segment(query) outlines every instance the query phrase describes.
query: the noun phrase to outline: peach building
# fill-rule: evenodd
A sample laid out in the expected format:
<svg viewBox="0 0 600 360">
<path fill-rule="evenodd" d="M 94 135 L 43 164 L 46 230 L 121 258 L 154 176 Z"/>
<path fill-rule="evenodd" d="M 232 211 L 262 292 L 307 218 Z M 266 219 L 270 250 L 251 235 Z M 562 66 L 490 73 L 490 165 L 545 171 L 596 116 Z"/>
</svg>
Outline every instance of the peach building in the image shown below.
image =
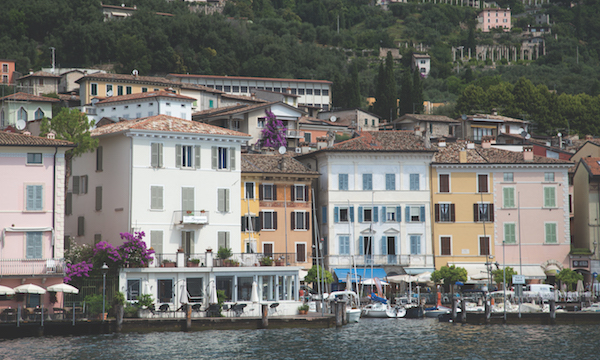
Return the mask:
<svg viewBox="0 0 600 360">
<path fill-rule="evenodd" d="M 483 10 L 479 13 L 477 18 L 478 22 L 477 25 L 477 29 L 479 29 L 483 32 L 488 32 L 495 28 L 502 28 L 506 31 L 510 31 L 512 27 L 511 26 L 511 9 L 492 8 L 488 8 Z"/>
</svg>

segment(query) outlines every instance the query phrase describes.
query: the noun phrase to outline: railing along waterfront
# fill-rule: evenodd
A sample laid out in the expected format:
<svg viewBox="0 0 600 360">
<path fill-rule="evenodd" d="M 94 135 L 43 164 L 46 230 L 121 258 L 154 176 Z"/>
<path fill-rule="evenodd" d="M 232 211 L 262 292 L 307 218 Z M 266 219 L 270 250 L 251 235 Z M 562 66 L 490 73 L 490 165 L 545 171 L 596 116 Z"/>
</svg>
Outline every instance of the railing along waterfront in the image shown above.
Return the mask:
<svg viewBox="0 0 600 360">
<path fill-rule="evenodd" d="M 217 253 L 213 253 L 212 263 L 206 264 L 206 253 L 184 253 L 184 257 L 183 266 L 177 263 L 178 253 L 155 253 L 154 260 L 148 265 L 151 267 L 202 267 L 210 266 L 219 267 L 235 267 L 240 266 L 244 267 L 253 266 L 306 266 L 311 260 L 311 254 L 301 254 L 299 259 L 297 253 L 233 253 L 228 259 L 219 259 Z"/>
<path fill-rule="evenodd" d="M 64 259 L 0 259 L 0 276 L 15 275 L 45 275 L 49 274 L 64 275 Z"/>
<path fill-rule="evenodd" d="M 355 264 L 358 266 L 381 265 L 394 265 L 409 266 L 430 267 L 434 267 L 433 259 L 433 255 L 417 255 L 410 254 L 406 255 L 357 255 L 353 256 L 347 255 L 328 255 L 327 258 L 329 266 L 351 266 Z"/>
</svg>

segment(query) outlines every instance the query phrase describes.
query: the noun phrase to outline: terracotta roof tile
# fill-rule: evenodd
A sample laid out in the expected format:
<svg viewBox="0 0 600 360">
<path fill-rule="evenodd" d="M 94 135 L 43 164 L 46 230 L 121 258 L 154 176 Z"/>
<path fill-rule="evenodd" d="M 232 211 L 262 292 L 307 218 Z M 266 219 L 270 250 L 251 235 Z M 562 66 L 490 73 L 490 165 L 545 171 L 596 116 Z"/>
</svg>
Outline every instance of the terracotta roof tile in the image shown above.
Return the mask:
<svg viewBox="0 0 600 360">
<path fill-rule="evenodd" d="M 42 96 L 39 96 L 25 93 L 21 92 L 20 92 L 13 94 L 0 98 L 0 100 L 4 100 L 25 101 L 51 102 L 57 102 L 61 101 L 59 99 Z"/>
<path fill-rule="evenodd" d="M 198 84 L 186 83 L 180 83 L 180 87 L 183 89 L 191 89 L 204 91 L 212 93 L 221 94 L 226 94 L 222 91 L 218 90 L 202 85 Z"/>
<path fill-rule="evenodd" d="M 404 151 L 435 152 L 435 148 L 427 148 L 422 138 L 415 135 L 413 131 L 362 131 L 359 136 L 339 143 L 330 148 L 322 149 L 328 151 Z"/>
<path fill-rule="evenodd" d="M 479 119 L 485 120 L 486 119 L 494 120 L 498 120 L 506 122 L 519 123 L 526 123 L 526 121 L 521 120 L 499 115 L 485 114 L 476 114 L 472 115 L 468 115 L 467 119 L 471 121 Z"/>
<path fill-rule="evenodd" d="M 446 123 L 460 123 L 460 121 L 453 119 L 443 115 L 416 114 L 406 114 L 394 121 L 394 122 L 401 121 L 405 119 L 408 119 L 418 121 L 443 122 Z"/>
<path fill-rule="evenodd" d="M 55 78 L 59 78 L 62 76 L 54 75 L 54 74 L 42 71 L 38 71 L 31 74 L 27 74 L 16 80 L 18 80 L 30 77 L 36 77 Z"/>
<path fill-rule="evenodd" d="M 269 102 L 267 100 L 259 99 L 254 97 L 241 95 L 236 95 L 223 93 L 221 96 L 223 98 L 235 99 L 240 100 L 251 102 L 260 103 L 265 103 Z"/>
<path fill-rule="evenodd" d="M 130 94 L 118 96 L 114 96 L 105 98 L 97 103 L 99 104 L 103 104 L 115 102 L 144 99 L 158 97 L 179 99 L 195 101 L 196 99 L 187 96 L 176 94 L 165 90 L 156 91 L 143 93 Z"/>
<path fill-rule="evenodd" d="M 467 155 L 467 163 L 509 164 L 562 164 L 569 165 L 573 163 L 565 160 L 555 159 L 533 155 L 533 161 L 525 161 L 522 152 L 511 151 L 494 148 L 483 148 L 479 145 L 475 145 L 474 149 L 466 149 Z M 458 141 L 454 143 L 446 143 L 446 147 L 435 146 L 438 150 L 434 158 L 433 163 L 460 164 L 459 156 L 460 151 L 466 148 L 466 142 L 462 141 Z"/>
<path fill-rule="evenodd" d="M 347 127 L 347 125 L 341 124 L 336 122 L 332 122 L 329 120 L 322 119 L 306 116 L 302 116 L 299 121 L 300 124 L 319 125 L 332 126 L 343 127 Z"/>
<path fill-rule="evenodd" d="M 303 82 L 310 83 L 317 83 L 334 84 L 330 81 L 324 80 L 296 79 L 276 78 L 251 77 L 233 76 L 224 76 L 208 75 L 186 74 L 180 74 L 172 73 L 167 76 L 178 78 L 200 78 L 223 79 L 246 80 L 273 81 Z"/>
<path fill-rule="evenodd" d="M 52 147 L 56 146 L 63 147 L 76 147 L 73 143 L 68 141 L 56 139 L 49 139 L 44 137 L 40 137 L 21 134 L 4 132 L 5 131 L 0 131 L 0 146 L 33 146 Z"/>
<path fill-rule="evenodd" d="M 92 80 L 115 80 L 124 82 L 158 84 L 158 85 L 180 87 L 181 83 L 176 81 L 172 81 L 168 79 L 163 77 L 145 76 L 136 76 L 128 74 L 102 73 L 98 72 L 98 73 L 89 74 L 80 78 L 75 82 L 80 83 L 87 79 Z"/>
<path fill-rule="evenodd" d="M 91 131 L 91 136 L 100 136 L 130 130 L 144 130 L 198 134 L 221 135 L 247 137 L 251 136 L 244 133 L 207 124 L 183 119 L 165 115 L 156 115 L 154 116 L 118 122 L 113 124 L 109 124 L 96 128 Z"/>
<path fill-rule="evenodd" d="M 596 157 L 585 157 L 587 158 L 582 158 L 581 161 L 584 162 L 589 173 L 595 176 L 596 176 L 600 175 L 600 158 Z"/>
<path fill-rule="evenodd" d="M 219 108 L 206 110 L 198 112 L 192 114 L 194 118 L 198 118 L 201 119 L 214 116 L 223 116 L 236 114 L 243 113 L 269 106 L 278 103 L 276 102 L 261 103 L 250 105 L 236 105 L 228 107 Z"/>
<path fill-rule="evenodd" d="M 319 173 L 315 171 L 309 170 L 306 166 L 290 156 L 286 154 L 282 155 L 278 154 L 274 155 L 262 154 L 242 154 L 242 173 L 268 173 L 291 174 L 318 175 Z"/>
</svg>

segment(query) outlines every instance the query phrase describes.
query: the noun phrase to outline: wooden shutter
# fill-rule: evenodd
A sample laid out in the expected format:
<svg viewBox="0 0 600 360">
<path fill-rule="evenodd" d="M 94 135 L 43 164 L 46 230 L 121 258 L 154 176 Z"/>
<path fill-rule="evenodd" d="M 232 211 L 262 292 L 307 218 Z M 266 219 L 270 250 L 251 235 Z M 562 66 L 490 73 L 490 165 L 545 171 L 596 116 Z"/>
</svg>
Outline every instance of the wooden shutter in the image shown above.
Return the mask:
<svg viewBox="0 0 600 360">
<path fill-rule="evenodd" d="M 229 148 L 230 156 L 230 170 L 235 170 L 236 168 L 236 149 L 235 147 L 231 147 Z"/>
<path fill-rule="evenodd" d="M 212 147 L 211 148 L 211 168 L 213 169 L 217 169 L 218 167 L 218 147 L 214 146 Z"/>
<path fill-rule="evenodd" d="M 182 145 L 178 144 L 176 146 L 176 166 L 177 168 L 181 168 L 182 166 Z"/>
<path fill-rule="evenodd" d="M 479 220 L 479 205 L 477 204 L 473 204 L 473 208 L 474 222 L 478 222 Z"/>
<path fill-rule="evenodd" d="M 478 192 L 483 193 L 487 193 L 488 191 L 488 176 L 485 174 L 482 174 L 478 175 Z"/>
<path fill-rule="evenodd" d="M 265 185 L 261 184 L 258 186 L 259 190 L 259 200 L 263 200 L 264 199 L 263 190 L 264 186 Z"/>
<path fill-rule="evenodd" d="M 272 186 L 272 198 L 273 200 L 277 200 L 277 186 L 278 185 L 274 184 Z"/>
<path fill-rule="evenodd" d="M 434 208 L 435 216 L 435 222 L 439 222 L 440 220 L 440 206 L 439 204 L 435 204 Z"/>
<path fill-rule="evenodd" d="M 494 204 L 488 204 L 489 220 L 490 222 L 494 222 Z"/>
<path fill-rule="evenodd" d="M 103 169 L 103 148 L 104 147 L 100 146 L 97 148 L 96 155 L 96 171 L 102 171 Z"/>
<path fill-rule="evenodd" d="M 241 216 L 241 231 L 243 232 L 247 230 L 246 221 L 247 217 L 245 216 Z"/>
<path fill-rule="evenodd" d="M 439 178 L 440 180 L 440 192 L 446 193 L 449 192 L 449 175 L 447 174 L 440 174 Z"/>
<path fill-rule="evenodd" d="M 361 223 L 363 222 L 363 208 L 364 207 L 360 206 L 358 208 L 358 222 Z"/>
<path fill-rule="evenodd" d="M 305 228 L 306 230 L 310 230 L 310 220 L 311 222 L 310 212 L 308 211 L 306 212 L 305 213 Z"/>
<path fill-rule="evenodd" d="M 200 169 L 201 167 L 201 156 L 200 158 L 201 152 L 201 146 L 196 145 L 195 148 L 195 165 L 194 165 L 196 169 Z"/>
<path fill-rule="evenodd" d="M 73 176 L 73 189 L 72 193 L 75 194 L 80 194 L 80 177 L 78 176 Z"/>
<path fill-rule="evenodd" d="M 291 219 L 290 221 L 291 225 L 291 229 L 294 230 L 295 230 L 296 226 L 295 228 L 295 214 L 296 214 L 295 212 L 291 212 L 290 215 L 291 215 Z"/>
<path fill-rule="evenodd" d="M 450 237 L 441 237 L 441 250 L 440 255 L 451 255 L 451 241 Z"/>
<path fill-rule="evenodd" d="M 489 255 L 489 242 L 488 237 L 480 237 L 480 255 Z"/>
<path fill-rule="evenodd" d="M 397 206 L 396 208 L 397 214 L 396 213 L 397 221 L 397 222 L 401 222 L 402 217 L 401 214 L 401 206 Z"/>
<path fill-rule="evenodd" d="M 159 167 L 159 159 L 158 150 L 159 144 L 157 143 L 152 143 L 151 146 L 151 167 Z"/>
<path fill-rule="evenodd" d="M 451 221 L 454 222 L 455 222 L 455 204 L 450 204 L 450 213 Z"/>
<path fill-rule="evenodd" d="M 309 200 L 309 187 L 310 186 L 306 185 L 304 187 L 304 201 L 308 202 Z"/>
<path fill-rule="evenodd" d="M 85 217 L 82 216 L 78 217 L 78 225 L 77 232 L 78 236 L 84 236 L 85 231 L 84 226 L 84 218 Z"/>
<path fill-rule="evenodd" d="M 103 187 L 99 186 L 97 187 L 96 188 L 96 197 L 95 201 L 96 201 L 95 205 L 95 210 L 98 211 L 102 210 L 102 188 Z"/>
<path fill-rule="evenodd" d="M 421 206 L 420 209 L 420 222 L 424 222 L 426 221 L 425 210 L 425 206 Z"/>
<path fill-rule="evenodd" d="M 271 256 L 273 253 L 273 244 L 269 243 L 263 243 L 263 252 L 265 256 Z"/>
<path fill-rule="evenodd" d="M 275 210 L 273 213 L 272 211 L 272 215 L 273 229 L 275 229 L 276 231 L 277 227 L 277 213 Z"/>
<path fill-rule="evenodd" d="M 297 245 L 296 243 L 296 258 L 297 262 L 305 262 L 306 260 L 306 244 L 302 243 L 298 243 Z"/>
<path fill-rule="evenodd" d="M 376 206 L 372 208 L 372 220 L 374 223 L 378 223 L 379 218 L 378 214 L 379 215 L 378 211 L 380 210 Z"/>
<path fill-rule="evenodd" d="M 296 200 L 295 191 L 295 187 L 293 184 L 291 187 L 291 192 L 290 197 L 291 195 L 291 201 L 295 201 Z"/>
</svg>

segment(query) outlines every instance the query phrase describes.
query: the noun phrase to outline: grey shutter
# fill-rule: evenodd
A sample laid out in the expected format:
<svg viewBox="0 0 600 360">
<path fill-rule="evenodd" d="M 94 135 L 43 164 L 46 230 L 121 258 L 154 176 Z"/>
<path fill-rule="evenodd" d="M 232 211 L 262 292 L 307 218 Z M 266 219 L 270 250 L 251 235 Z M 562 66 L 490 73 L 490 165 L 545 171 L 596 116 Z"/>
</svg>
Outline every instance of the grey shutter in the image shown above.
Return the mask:
<svg viewBox="0 0 600 360">
<path fill-rule="evenodd" d="M 230 170 L 235 170 L 236 168 L 236 149 L 235 147 L 231 147 L 229 148 L 230 156 Z"/>
<path fill-rule="evenodd" d="M 96 171 L 102 171 L 103 169 L 103 147 L 101 146 L 100 145 L 97 149 L 96 155 L 96 159 L 97 163 L 96 166 Z"/>
<path fill-rule="evenodd" d="M 246 216 L 241 216 L 241 230 L 242 232 L 246 231 L 247 227 L 246 222 Z"/>
<path fill-rule="evenodd" d="M 291 219 L 290 221 L 291 225 L 291 229 L 294 230 L 295 230 L 296 226 L 295 228 L 295 219 L 296 221 L 295 216 L 296 212 L 291 212 L 290 215 L 291 215 Z"/>
<path fill-rule="evenodd" d="M 398 223 L 399 221 L 400 223 L 402 218 L 401 213 L 401 206 L 397 206 L 396 209 L 397 213 L 396 215 Z"/>
<path fill-rule="evenodd" d="M 373 207 L 372 212 L 372 219 L 374 223 L 378 223 L 378 207 L 374 206 L 376 207 Z"/>
<path fill-rule="evenodd" d="M 70 192 L 69 191 L 66 195 L 65 214 L 66 215 L 72 215 L 72 193 Z"/>
<path fill-rule="evenodd" d="M 296 197 L 295 194 L 295 190 L 296 190 L 294 185 L 292 185 L 291 188 L 291 192 L 290 197 L 291 195 L 291 201 L 295 201 Z"/>
<path fill-rule="evenodd" d="M 152 143 L 151 146 L 151 167 L 159 167 L 159 158 L 158 151 L 159 153 L 158 147 L 159 149 L 159 144 L 157 143 Z"/>
<path fill-rule="evenodd" d="M 196 145 L 195 148 L 195 167 L 196 169 L 200 169 L 201 167 L 201 160 L 200 156 L 201 152 L 201 146 Z"/>
<path fill-rule="evenodd" d="M 26 186 L 26 193 L 27 191 L 26 198 L 27 199 L 26 208 L 28 210 L 34 210 L 35 202 L 34 200 L 35 194 L 34 186 L 33 185 L 30 185 Z"/>
<path fill-rule="evenodd" d="M 225 205 L 224 204 L 224 197 L 225 197 L 224 193 L 224 189 L 218 189 L 218 211 L 220 212 L 224 212 Z"/>
<path fill-rule="evenodd" d="M 81 189 L 81 193 L 83 194 L 87 194 L 88 192 L 88 176 L 86 175 L 82 176 L 81 175 L 82 184 Z"/>
<path fill-rule="evenodd" d="M 304 187 L 304 201 L 308 202 L 309 200 L 309 187 L 310 186 L 306 185 Z"/>
<path fill-rule="evenodd" d="M 193 211 L 194 209 L 194 188 L 190 187 L 182 187 L 182 210 L 185 211 Z"/>
<path fill-rule="evenodd" d="M 189 250 L 190 254 L 195 254 L 195 232 L 191 230 L 190 235 Z"/>
<path fill-rule="evenodd" d="M 178 144 L 176 146 L 176 166 L 177 168 L 181 168 L 182 162 L 182 145 Z"/>
<path fill-rule="evenodd" d="M 211 164 L 212 169 L 217 169 L 218 165 L 218 147 L 213 146 L 212 148 L 211 146 L 211 158 L 212 166 Z"/>
<path fill-rule="evenodd" d="M 80 194 L 80 177 L 78 176 L 73 176 L 73 194 Z"/>
<path fill-rule="evenodd" d="M 78 217 L 78 225 L 77 232 L 78 236 L 83 236 L 85 232 L 84 229 L 84 218 L 85 217 L 82 216 Z"/>
<path fill-rule="evenodd" d="M 163 251 L 163 232 L 161 231 L 151 231 L 151 246 L 154 250 L 156 255 L 162 255 Z"/>
<path fill-rule="evenodd" d="M 311 221 L 310 212 L 308 211 L 306 212 L 305 213 L 305 228 L 306 230 L 310 230 L 310 219 Z"/>
<path fill-rule="evenodd" d="M 230 208 L 229 199 L 229 189 L 225 189 L 225 210 L 223 211 L 228 212 L 229 212 Z"/>
<path fill-rule="evenodd" d="M 95 198 L 96 203 L 95 210 L 98 211 L 102 210 L 102 188 L 103 187 L 100 186 L 96 187 L 96 200 Z"/>
<path fill-rule="evenodd" d="M 259 225 L 261 229 L 264 227 L 264 213 L 265 212 L 261 211 L 259 213 L 258 219 Z"/>
<path fill-rule="evenodd" d="M 41 185 L 35 185 L 37 186 L 33 186 L 35 195 L 34 198 L 34 210 L 43 210 L 43 186 Z"/>
<path fill-rule="evenodd" d="M 425 222 L 425 206 L 421 206 L 420 209 L 420 222 Z"/>
<path fill-rule="evenodd" d="M 163 209 L 163 187 L 159 186 L 152 186 L 151 189 L 151 209 Z"/>
<path fill-rule="evenodd" d="M 164 144 L 160 143 L 158 145 L 158 167 L 162 168 L 163 166 L 163 145 Z"/>
</svg>

